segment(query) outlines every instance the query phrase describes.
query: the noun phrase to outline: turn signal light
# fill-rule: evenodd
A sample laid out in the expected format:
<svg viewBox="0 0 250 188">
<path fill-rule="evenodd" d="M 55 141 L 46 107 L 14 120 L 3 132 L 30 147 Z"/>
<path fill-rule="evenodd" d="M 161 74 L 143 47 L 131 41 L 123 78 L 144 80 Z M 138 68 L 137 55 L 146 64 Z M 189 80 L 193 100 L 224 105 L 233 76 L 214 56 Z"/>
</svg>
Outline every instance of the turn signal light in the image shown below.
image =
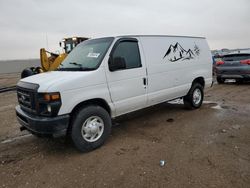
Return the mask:
<svg viewBox="0 0 250 188">
<path fill-rule="evenodd" d="M 246 59 L 248 60 L 241 60 L 240 62 L 241 64 L 245 64 L 250 65 L 250 59 Z"/>
<path fill-rule="evenodd" d="M 48 93 L 44 94 L 44 100 L 47 101 L 53 101 L 60 100 L 60 94 L 58 93 Z"/>
</svg>

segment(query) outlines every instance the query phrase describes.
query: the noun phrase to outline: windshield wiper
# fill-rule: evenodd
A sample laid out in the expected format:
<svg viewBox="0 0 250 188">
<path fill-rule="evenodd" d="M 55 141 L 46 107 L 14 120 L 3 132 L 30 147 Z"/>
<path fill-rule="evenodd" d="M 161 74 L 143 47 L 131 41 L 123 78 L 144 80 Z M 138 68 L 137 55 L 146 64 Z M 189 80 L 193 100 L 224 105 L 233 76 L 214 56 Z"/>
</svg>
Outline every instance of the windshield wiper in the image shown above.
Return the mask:
<svg viewBox="0 0 250 188">
<path fill-rule="evenodd" d="M 80 64 L 75 62 L 71 62 L 68 64 L 71 64 L 82 67 L 82 64 Z"/>
<path fill-rule="evenodd" d="M 74 62 L 70 62 L 69 64 L 74 65 L 82 66 L 82 64 Z"/>
<path fill-rule="evenodd" d="M 69 64 L 73 64 L 74 65 L 79 66 L 79 70 L 84 71 L 86 71 L 95 70 L 96 68 L 83 67 L 82 64 L 74 62 L 70 62 Z"/>
<path fill-rule="evenodd" d="M 68 68 L 58 68 L 57 71 L 89 71 L 96 70 L 96 68 L 81 67 L 74 67 L 76 68 L 70 67 L 66 67 Z"/>
<path fill-rule="evenodd" d="M 97 69 L 95 68 L 83 67 L 79 67 L 79 70 L 84 71 L 89 71 Z"/>
</svg>

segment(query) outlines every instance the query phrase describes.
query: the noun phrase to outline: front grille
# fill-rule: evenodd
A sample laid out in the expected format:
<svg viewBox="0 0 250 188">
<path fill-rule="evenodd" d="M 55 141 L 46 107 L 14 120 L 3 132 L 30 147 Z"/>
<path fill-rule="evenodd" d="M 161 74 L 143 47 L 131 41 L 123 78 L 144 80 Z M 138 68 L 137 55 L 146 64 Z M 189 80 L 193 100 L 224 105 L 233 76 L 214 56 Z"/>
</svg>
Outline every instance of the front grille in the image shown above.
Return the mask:
<svg viewBox="0 0 250 188">
<path fill-rule="evenodd" d="M 35 102 L 36 94 L 35 96 L 36 91 L 33 91 L 25 88 L 17 87 L 17 95 L 18 101 L 20 105 L 21 109 L 22 109 L 27 112 L 35 114 L 36 112 L 36 107 Z"/>
<path fill-rule="evenodd" d="M 32 108 L 31 101 L 31 93 L 20 89 L 17 91 L 18 98 L 18 102 L 19 100 L 20 105 L 24 106 L 28 108 Z"/>
</svg>

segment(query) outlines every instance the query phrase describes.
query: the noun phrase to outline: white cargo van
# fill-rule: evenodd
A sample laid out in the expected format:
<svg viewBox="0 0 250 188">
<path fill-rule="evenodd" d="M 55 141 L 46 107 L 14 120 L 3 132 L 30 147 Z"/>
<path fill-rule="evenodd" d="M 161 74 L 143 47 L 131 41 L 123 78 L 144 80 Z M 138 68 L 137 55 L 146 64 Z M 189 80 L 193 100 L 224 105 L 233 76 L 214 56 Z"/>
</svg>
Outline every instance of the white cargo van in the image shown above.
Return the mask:
<svg viewBox="0 0 250 188">
<path fill-rule="evenodd" d="M 100 38 L 84 41 L 73 50 L 63 62 L 57 71 L 47 72 L 22 79 L 17 85 L 17 93 L 19 104 L 16 108 L 17 118 L 22 126 L 20 130 L 25 129 L 36 135 L 49 135 L 58 136 L 68 134 L 72 139 L 76 147 L 81 151 L 88 151 L 96 148 L 102 145 L 110 133 L 111 129 L 111 119 L 122 115 L 131 112 L 160 103 L 174 99 L 183 97 L 184 104 L 190 108 L 199 108 L 203 100 L 203 92 L 204 88 L 211 85 L 212 81 L 212 60 L 211 53 L 205 38 L 197 37 L 165 36 L 135 36 L 124 36 Z"/>
</svg>

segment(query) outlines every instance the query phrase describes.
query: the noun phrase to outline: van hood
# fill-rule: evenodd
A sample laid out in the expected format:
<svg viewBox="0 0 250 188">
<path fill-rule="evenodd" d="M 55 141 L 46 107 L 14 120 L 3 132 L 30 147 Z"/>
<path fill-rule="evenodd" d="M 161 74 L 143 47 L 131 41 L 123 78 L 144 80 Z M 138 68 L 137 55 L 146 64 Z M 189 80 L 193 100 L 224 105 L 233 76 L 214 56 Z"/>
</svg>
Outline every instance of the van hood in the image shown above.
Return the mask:
<svg viewBox="0 0 250 188">
<path fill-rule="evenodd" d="M 98 72 L 103 69 L 98 69 L 94 71 L 54 71 L 43 73 L 38 74 L 19 80 L 22 82 L 24 82 L 38 84 L 39 86 L 38 92 L 53 92 L 69 90 L 76 89 L 80 87 L 86 87 L 92 85 L 96 85 L 101 84 L 105 82 L 105 77 L 104 77 L 100 75 L 104 75 L 99 73 Z M 99 75 L 97 76 L 93 76 L 97 74 Z"/>
</svg>

